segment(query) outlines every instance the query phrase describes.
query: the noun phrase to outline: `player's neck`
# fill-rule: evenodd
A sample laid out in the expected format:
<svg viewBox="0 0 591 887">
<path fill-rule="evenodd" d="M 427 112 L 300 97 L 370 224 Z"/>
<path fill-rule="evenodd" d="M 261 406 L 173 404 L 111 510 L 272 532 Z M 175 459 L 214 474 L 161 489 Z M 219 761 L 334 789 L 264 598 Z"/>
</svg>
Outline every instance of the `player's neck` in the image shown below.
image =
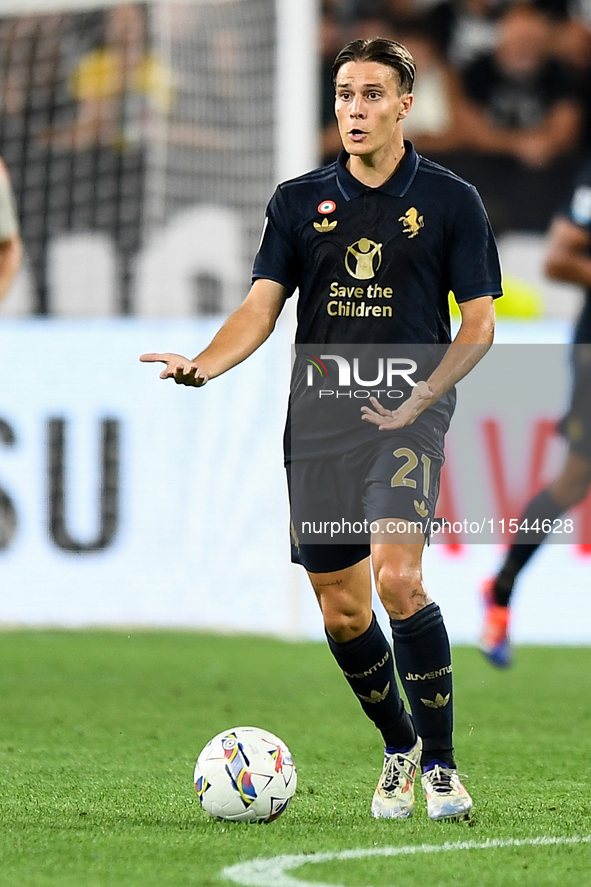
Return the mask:
<svg viewBox="0 0 591 887">
<path fill-rule="evenodd" d="M 397 170 L 405 154 L 404 140 L 400 137 L 400 141 L 392 142 L 372 154 L 362 155 L 350 155 L 347 163 L 347 167 L 350 173 L 363 184 L 369 187 L 376 188 L 384 184 Z"/>
</svg>

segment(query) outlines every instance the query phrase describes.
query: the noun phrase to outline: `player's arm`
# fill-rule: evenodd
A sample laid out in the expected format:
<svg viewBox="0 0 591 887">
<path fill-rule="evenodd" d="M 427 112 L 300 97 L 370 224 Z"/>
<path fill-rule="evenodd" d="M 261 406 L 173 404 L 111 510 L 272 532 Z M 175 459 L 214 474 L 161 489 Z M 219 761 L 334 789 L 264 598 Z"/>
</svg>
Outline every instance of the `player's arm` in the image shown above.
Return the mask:
<svg viewBox="0 0 591 887">
<path fill-rule="evenodd" d="M 176 383 L 199 388 L 210 379 L 220 375 L 240 363 L 253 353 L 271 335 L 289 292 L 283 285 L 269 279 L 258 279 L 254 283 L 248 295 L 240 307 L 230 315 L 207 348 L 191 360 L 175 353 L 150 353 L 141 355 L 140 360 L 146 362 L 162 362 L 166 365 L 159 378 L 174 378 Z"/>
<path fill-rule="evenodd" d="M 391 411 L 384 408 L 376 398 L 369 398 L 374 408 L 362 407 L 363 419 L 377 425 L 380 430 L 390 430 L 412 424 L 421 413 L 435 402 L 459 381 L 479 362 L 489 349 L 493 341 L 495 321 L 493 296 L 485 296 L 459 303 L 462 318 L 460 328 L 453 342 L 446 351 L 440 363 L 426 381 L 420 381 L 413 389 L 411 395 L 397 410 Z"/>
<path fill-rule="evenodd" d="M 459 303 L 462 319 L 460 327 L 454 341 L 447 350 L 441 362 L 426 382 L 432 393 L 433 403 L 466 375 L 484 356 L 493 343 L 495 323 L 494 302 L 492 295 Z"/>
<path fill-rule="evenodd" d="M 591 245 L 591 236 L 585 228 L 581 227 L 565 217 L 557 217 L 552 223 L 549 231 L 544 270 L 549 277 L 557 280 L 579 284 L 587 288 L 591 287 L 591 257 L 588 252 Z"/>
</svg>

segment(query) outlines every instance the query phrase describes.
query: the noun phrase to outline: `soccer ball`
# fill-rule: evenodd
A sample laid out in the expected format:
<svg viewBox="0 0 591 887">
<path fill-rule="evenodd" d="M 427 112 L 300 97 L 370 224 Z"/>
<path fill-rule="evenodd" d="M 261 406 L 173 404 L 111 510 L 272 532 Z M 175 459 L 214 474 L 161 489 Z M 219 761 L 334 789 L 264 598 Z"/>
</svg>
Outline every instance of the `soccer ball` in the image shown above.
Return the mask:
<svg viewBox="0 0 591 887">
<path fill-rule="evenodd" d="M 197 760 L 194 776 L 195 787 L 203 809 L 216 819 L 245 822 L 269 822 L 275 820 L 285 810 L 296 790 L 297 780 L 296 768 L 288 748 L 278 737 L 267 731 L 254 727 L 237 727 L 218 734 L 204 747 Z"/>
</svg>

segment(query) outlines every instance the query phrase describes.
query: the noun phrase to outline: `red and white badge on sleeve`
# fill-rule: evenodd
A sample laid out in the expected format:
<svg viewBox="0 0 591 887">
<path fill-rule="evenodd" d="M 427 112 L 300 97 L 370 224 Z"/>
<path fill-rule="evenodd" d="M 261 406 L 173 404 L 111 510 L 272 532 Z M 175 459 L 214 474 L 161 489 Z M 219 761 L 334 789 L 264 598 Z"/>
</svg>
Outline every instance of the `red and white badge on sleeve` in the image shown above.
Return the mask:
<svg viewBox="0 0 591 887">
<path fill-rule="evenodd" d="M 334 212 L 336 209 L 336 203 L 332 200 L 325 200 L 320 203 L 318 207 L 318 212 L 325 215 Z"/>
</svg>

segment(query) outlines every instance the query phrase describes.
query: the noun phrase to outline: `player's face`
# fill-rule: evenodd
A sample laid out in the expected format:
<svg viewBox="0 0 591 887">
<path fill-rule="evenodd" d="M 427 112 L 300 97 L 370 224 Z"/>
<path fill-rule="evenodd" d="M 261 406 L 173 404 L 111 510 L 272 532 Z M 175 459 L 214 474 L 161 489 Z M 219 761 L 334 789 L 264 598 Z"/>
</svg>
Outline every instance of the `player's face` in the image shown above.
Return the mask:
<svg viewBox="0 0 591 887">
<path fill-rule="evenodd" d="M 399 132 L 401 122 L 407 115 L 412 105 L 412 95 L 400 92 L 397 72 L 390 66 L 368 61 L 355 61 L 342 65 L 337 75 L 335 109 L 339 130 L 344 148 L 350 155 L 361 156 L 374 154 L 392 143 Z"/>
</svg>

